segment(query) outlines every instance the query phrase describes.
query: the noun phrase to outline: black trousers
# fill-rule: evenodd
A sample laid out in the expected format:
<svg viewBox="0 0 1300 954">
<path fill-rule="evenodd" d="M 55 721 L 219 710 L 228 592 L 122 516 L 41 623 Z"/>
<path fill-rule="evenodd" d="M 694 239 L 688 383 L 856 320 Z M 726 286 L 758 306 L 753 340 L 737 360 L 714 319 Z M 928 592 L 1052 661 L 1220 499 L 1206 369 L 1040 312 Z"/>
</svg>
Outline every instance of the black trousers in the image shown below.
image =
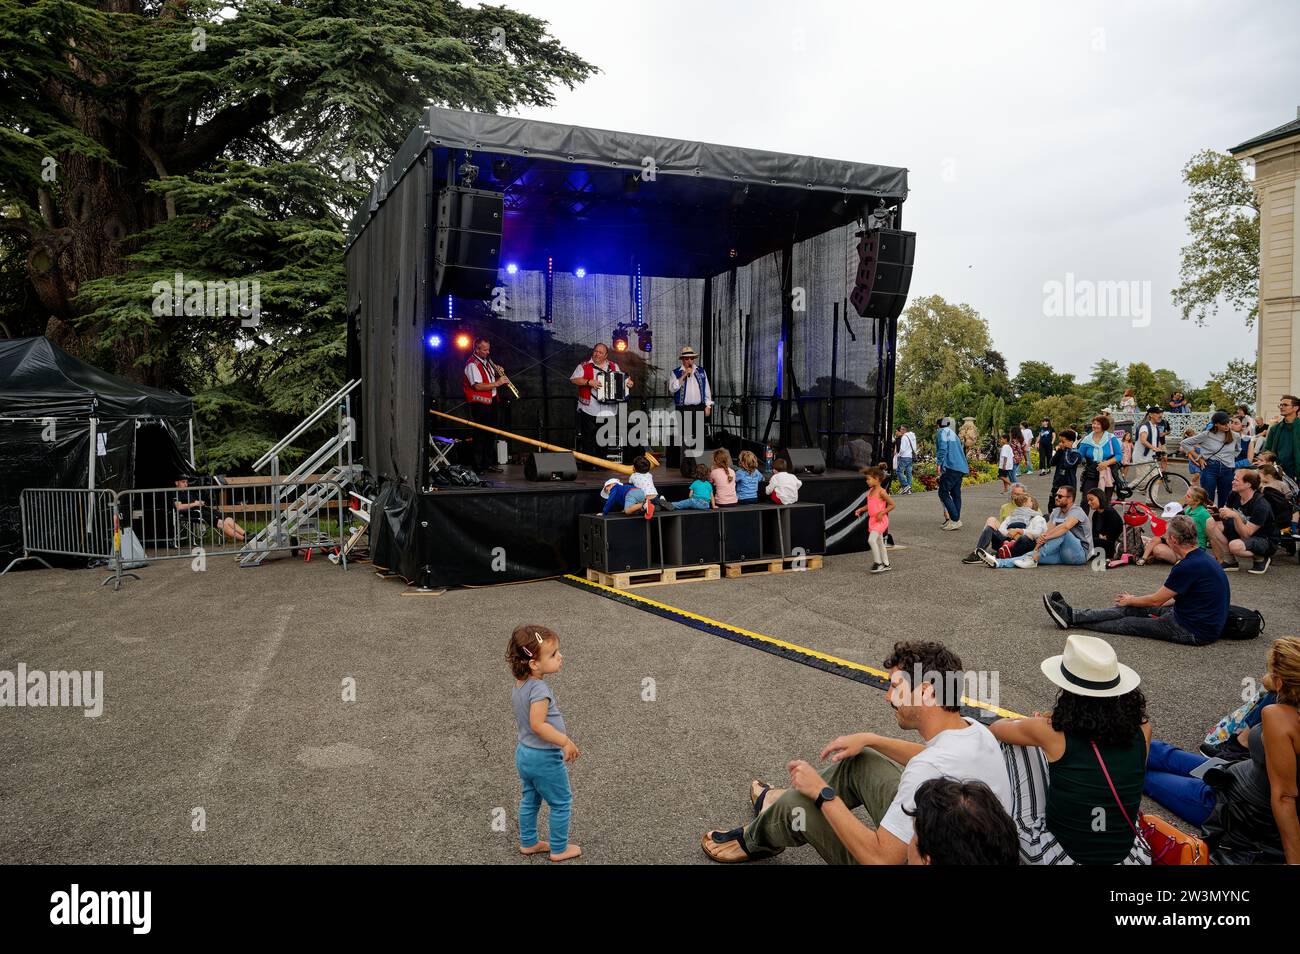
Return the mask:
<svg viewBox="0 0 1300 954">
<path fill-rule="evenodd" d="M 705 436 L 706 423 L 708 419 L 704 416 L 705 405 L 684 405 L 674 410 L 676 418 L 676 432 L 667 449 L 667 463 L 670 468 L 681 468 L 683 443 L 687 439 L 686 423 L 687 415 L 693 415 L 691 426 L 691 435 L 701 448 L 707 446 L 707 440 Z M 689 458 L 694 462 L 704 462 L 702 458 Z"/>
<path fill-rule="evenodd" d="M 475 431 L 473 435 L 473 466 L 476 471 L 483 471 L 492 466 L 496 466 L 496 448 L 497 436 L 483 431 Z M 498 427 L 498 404 L 495 400 L 492 404 L 470 403 L 471 416 L 475 423 L 492 427 Z"/>
</svg>

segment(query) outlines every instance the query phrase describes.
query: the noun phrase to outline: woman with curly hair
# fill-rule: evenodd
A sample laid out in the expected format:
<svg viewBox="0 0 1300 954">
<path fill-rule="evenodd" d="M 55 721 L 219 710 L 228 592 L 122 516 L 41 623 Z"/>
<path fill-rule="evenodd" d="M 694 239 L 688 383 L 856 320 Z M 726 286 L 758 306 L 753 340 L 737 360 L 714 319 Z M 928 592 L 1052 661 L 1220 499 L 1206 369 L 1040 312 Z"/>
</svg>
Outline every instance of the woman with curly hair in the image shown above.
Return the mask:
<svg viewBox="0 0 1300 954">
<path fill-rule="evenodd" d="M 1179 817 L 1202 828 L 1202 834 L 1212 850 L 1211 860 L 1217 863 L 1285 862 L 1300 865 L 1300 817 L 1297 813 L 1297 799 L 1300 794 L 1300 637 L 1284 637 L 1272 643 L 1262 688 L 1277 695 L 1274 703 L 1263 707 L 1259 724 L 1243 730 L 1237 741 L 1248 749 L 1250 757 L 1208 769 L 1198 778 L 1190 773 L 1202 767 L 1206 759 L 1157 740 L 1153 742 L 1144 791 Z"/>
<path fill-rule="evenodd" d="M 1096 636 L 1069 635 L 1063 653 L 1043 661 L 1040 669 L 1061 691 L 1052 712 L 1025 719 L 1001 719 L 989 727 L 1002 745 L 1013 793 L 1012 817 L 1016 824 L 1022 862 L 1035 865 L 1088 864 L 1150 864 L 1150 851 L 1135 829 L 1151 732 L 1138 673 L 1119 662 L 1111 645 Z"/>
</svg>

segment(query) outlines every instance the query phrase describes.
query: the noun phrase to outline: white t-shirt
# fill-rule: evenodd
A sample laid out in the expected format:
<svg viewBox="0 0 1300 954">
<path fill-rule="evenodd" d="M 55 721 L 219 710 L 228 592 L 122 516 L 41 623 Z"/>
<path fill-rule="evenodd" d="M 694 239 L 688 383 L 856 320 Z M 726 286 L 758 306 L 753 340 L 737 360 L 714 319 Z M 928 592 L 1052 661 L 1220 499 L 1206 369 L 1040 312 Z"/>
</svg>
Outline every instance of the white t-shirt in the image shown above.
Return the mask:
<svg viewBox="0 0 1300 954">
<path fill-rule="evenodd" d="M 1009 444 L 1002 444 L 999 454 L 999 469 L 1004 470 L 1011 470 L 1014 466 L 1014 454 Z"/>
<path fill-rule="evenodd" d="M 908 431 L 901 436 L 899 443 L 898 456 L 901 458 L 915 458 L 917 449 L 915 436 L 912 432 Z"/>
<path fill-rule="evenodd" d="M 1030 447 L 1031 448 L 1034 442 L 1034 434 L 1032 430 L 1025 428 L 1021 430 L 1022 439 L 1025 445 L 1027 454 Z"/>
<path fill-rule="evenodd" d="M 617 412 L 617 404 L 603 404 L 595 400 L 594 394 L 584 405 L 580 397 L 578 401 L 578 408 L 585 413 L 595 417 L 616 416 Z M 571 379 L 584 376 L 584 367 L 587 362 L 582 362 L 571 375 Z M 615 367 L 614 362 L 607 362 L 605 366 L 606 369 Z"/>
<path fill-rule="evenodd" d="M 769 494 L 774 491 L 782 504 L 791 504 L 798 501 L 798 491 L 802 483 L 799 479 L 789 472 L 774 472 L 772 476 L 767 483 L 767 490 Z"/>
<path fill-rule="evenodd" d="M 1159 435 L 1157 426 L 1154 422 L 1148 420 L 1139 425 L 1134 434 L 1134 442 L 1132 454 L 1132 463 L 1144 463 L 1153 460 L 1155 456 L 1155 452 L 1145 446 L 1142 442 L 1143 437 L 1155 447 L 1159 448 Z"/>
<path fill-rule="evenodd" d="M 1012 812 L 1012 792 L 1005 761 L 999 744 L 987 727 L 967 717 L 968 728 L 943 731 L 926 743 L 926 748 L 908 761 L 904 768 L 896 794 L 879 826 L 906 844 L 912 840 L 915 820 L 903 810 L 915 810 L 915 792 L 924 782 L 934 778 L 949 777 L 961 781 L 977 780 L 987 784 L 1007 812 Z"/>
<path fill-rule="evenodd" d="M 634 472 L 629 476 L 629 482 L 634 486 L 639 488 L 646 493 L 648 497 L 657 495 L 657 491 L 655 487 L 652 474 L 648 472 L 644 473 Z"/>
</svg>

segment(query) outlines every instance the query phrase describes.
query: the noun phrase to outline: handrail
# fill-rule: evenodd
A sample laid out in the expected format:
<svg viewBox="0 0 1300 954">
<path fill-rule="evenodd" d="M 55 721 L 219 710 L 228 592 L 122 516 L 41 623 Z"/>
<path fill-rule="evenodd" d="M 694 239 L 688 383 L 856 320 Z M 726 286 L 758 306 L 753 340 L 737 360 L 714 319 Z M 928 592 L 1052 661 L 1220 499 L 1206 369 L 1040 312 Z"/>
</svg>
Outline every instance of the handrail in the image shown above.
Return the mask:
<svg viewBox="0 0 1300 954">
<path fill-rule="evenodd" d="M 347 396 L 360 385 L 362 379 L 353 379 L 319 406 L 315 411 L 301 422 L 290 432 L 253 464 L 253 470 L 259 471 L 303 433 L 316 423 L 340 401 Z"/>
</svg>

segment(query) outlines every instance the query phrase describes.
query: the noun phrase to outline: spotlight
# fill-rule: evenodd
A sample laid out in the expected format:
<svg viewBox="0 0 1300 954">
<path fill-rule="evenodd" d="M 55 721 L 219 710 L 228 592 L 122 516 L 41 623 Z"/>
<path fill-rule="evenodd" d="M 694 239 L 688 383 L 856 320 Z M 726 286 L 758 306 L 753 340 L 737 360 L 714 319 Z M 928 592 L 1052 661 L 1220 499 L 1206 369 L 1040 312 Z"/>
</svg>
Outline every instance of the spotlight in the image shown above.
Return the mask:
<svg viewBox="0 0 1300 954">
<path fill-rule="evenodd" d="M 494 178 L 499 182 L 505 182 L 510 178 L 511 170 L 511 165 L 508 159 L 497 159 L 492 161 L 491 165 Z"/>
<path fill-rule="evenodd" d="M 435 333 L 428 335 L 427 343 L 430 348 L 436 350 L 441 349 L 443 342 L 442 335 Z"/>
<path fill-rule="evenodd" d="M 515 275 L 518 271 L 518 267 L 516 263 L 509 263 L 506 267 L 506 272 L 511 275 Z"/>
<path fill-rule="evenodd" d="M 455 339 L 456 347 L 461 350 L 467 350 L 472 343 L 472 339 L 470 335 L 465 333 L 458 333 Z"/>
<path fill-rule="evenodd" d="M 647 326 L 642 326 L 637 330 L 638 348 L 642 351 L 648 353 L 652 351 L 653 340 L 652 330 Z"/>
<path fill-rule="evenodd" d="M 628 326 L 624 324 L 618 324 L 614 331 L 612 341 L 614 351 L 619 353 L 626 352 L 629 346 L 628 331 Z"/>
<path fill-rule="evenodd" d="M 575 271 L 575 276 L 580 279 L 585 278 L 587 273 L 584 267 L 579 266 Z"/>
</svg>

